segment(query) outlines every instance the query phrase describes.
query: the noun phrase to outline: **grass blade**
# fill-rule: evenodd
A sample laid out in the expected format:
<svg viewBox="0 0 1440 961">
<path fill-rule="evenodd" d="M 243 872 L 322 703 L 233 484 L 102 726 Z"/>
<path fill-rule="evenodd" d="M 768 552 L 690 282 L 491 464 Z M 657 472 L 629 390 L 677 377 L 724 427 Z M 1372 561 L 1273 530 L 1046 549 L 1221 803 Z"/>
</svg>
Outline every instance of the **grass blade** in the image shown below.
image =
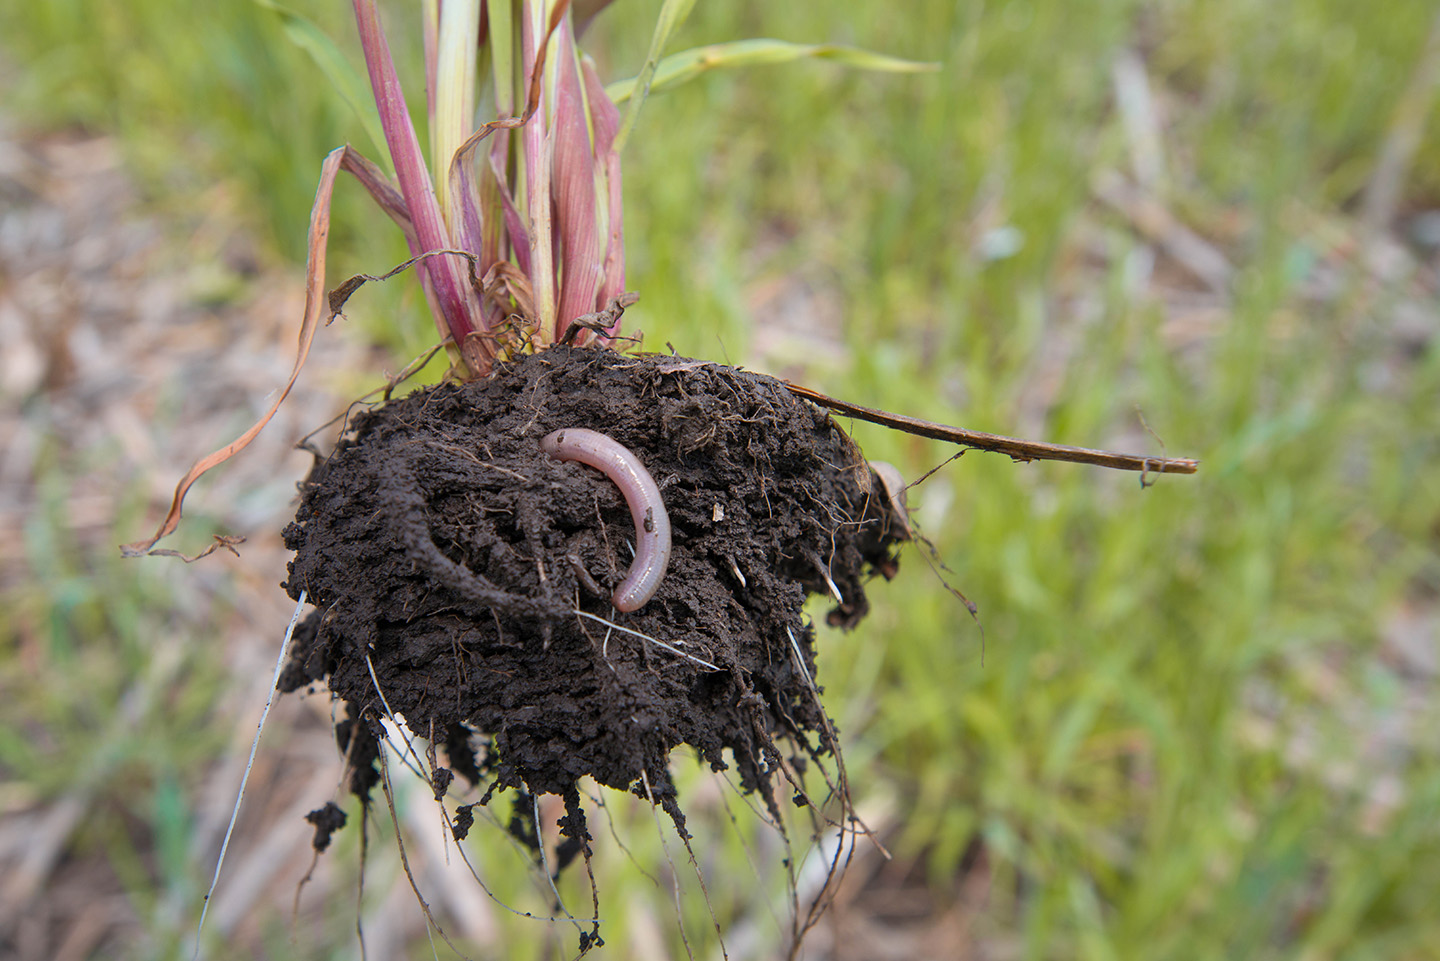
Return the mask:
<svg viewBox="0 0 1440 961">
<path fill-rule="evenodd" d="M 431 119 L 432 157 L 436 194 L 447 223 L 453 231 L 459 219 L 453 207 L 450 187 L 451 159 L 471 133 L 470 125 L 473 121 L 478 49 L 476 43 L 480 22 L 480 0 L 448 0 L 441 9 L 438 39 L 438 63 L 434 89 L 434 107 Z"/>
<path fill-rule="evenodd" d="M 635 124 L 640 109 L 651 88 L 652 80 L 656 73 L 665 47 L 668 43 L 672 34 L 680 27 L 693 9 L 695 0 L 665 0 L 659 15 L 646 58 L 639 74 L 630 81 L 629 91 L 638 90 L 638 94 L 630 101 L 614 143 L 614 149 L 617 154 L 622 151 Z M 617 104 L 621 101 L 614 96 L 613 92 L 607 91 Z"/>
<path fill-rule="evenodd" d="M 370 95 L 368 86 L 326 33 L 312 21 L 273 0 L 253 0 L 257 5 L 274 13 L 280 21 L 282 29 L 290 42 L 305 52 L 328 79 L 342 98 L 355 113 L 372 145 L 381 156 L 385 156 L 385 140 L 378 112 Z"/>
<path fill-rule="evenodd" d="M 627 122 L 634 109 L 636 90 L 645 84 L 640 96 L 678 86 L 711 70 L 780 64 L 805 59 L 827 60 L 856 69 L 880 72 L 905 73 L 931 72 L 940 69 L 938 63 L 907 60 L 849 46 L 822 44 L 800 44 L 765 38 L 759 38 L 697 47 L 676 53 L 662 59 L 649 77 L 644 70 L 636 77 L 615 82 L 607 86 L 607 92 L 615 102 L 630 101 L 632 105 L 627 113 Z"/>
</svg>

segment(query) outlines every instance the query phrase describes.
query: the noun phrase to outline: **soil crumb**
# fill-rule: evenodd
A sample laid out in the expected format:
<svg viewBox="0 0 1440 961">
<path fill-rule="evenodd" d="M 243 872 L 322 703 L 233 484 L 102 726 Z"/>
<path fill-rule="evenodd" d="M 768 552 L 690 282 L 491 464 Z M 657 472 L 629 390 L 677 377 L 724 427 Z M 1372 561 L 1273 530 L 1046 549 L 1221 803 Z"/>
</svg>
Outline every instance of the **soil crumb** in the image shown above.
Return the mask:
<svg viewBox="0 0 1440 961">
<path fill-rule="evenodd" d="M 347 816 L 343 810 L 332 801 L 306 815 L 305 820 L 315 826 L 315 832 L 311 847 L 318 853 L 324 851 L 329 847 L 334 832 L 343 828 L 347 821 Z"/>
<path fill-rule="evenodd" d="M 848 628 L 867 613 L 866 579 L 895 571 L 894 547 L 905 535 L 860 451 L 833 420 L 768 377 L 705 362 L 588 348 L 552 348 L 503 367 L 483 382 L 433 387 L 359 414 L 331 456 L 318 460 L 302 489 L 302 503 L 284 538 L 295 554 L 284 586 L 293 599 L 304 589 L 315 607 L 300 630 L 280 687 L 289 692 L 323 679 L 349 709 L 336 731 L 352 763 L 351 789 L 364 797 L 374 785 L 379 719 L 389 710 L 446 753 L 451 771 L 487 788 L 572 797 L 582 776 L 653 800 L 684 828 L 666 760 L 674 747 L 688 743 L 715 769 L 734 764 L 744 789 L 761 793 L 773 812 L 781 741 L 816 761 L 836 749 L 817 694 L 815 636 L 801 609 L 808 593 L 835 598 L 828 622 Z M 598 470 L 544 455 L 538 440 L 553 430 L 577 427 L 601 431 L 632 450 L 660 487 L 674 530 L 669 569 L 652 600 L 631 614 L 613 611 L 609 594 L 630 567 L 635 533 L 628 507 L 615 483 Z"/>
</svg>

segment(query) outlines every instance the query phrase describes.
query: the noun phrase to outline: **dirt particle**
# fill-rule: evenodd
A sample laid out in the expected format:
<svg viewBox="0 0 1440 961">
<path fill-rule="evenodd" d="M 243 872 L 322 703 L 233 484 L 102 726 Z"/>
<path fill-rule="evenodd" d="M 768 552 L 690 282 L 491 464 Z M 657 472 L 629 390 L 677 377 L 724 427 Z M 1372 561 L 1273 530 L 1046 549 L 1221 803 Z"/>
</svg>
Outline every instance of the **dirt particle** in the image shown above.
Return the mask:
<svg viewBox="0 0 1440 961">
<path fill-rule="evenodd" d="M 315 829 L 312 846 L 317 853 L 325 851 L 331 843 L 333 833 L 344 827 L 347 821 L 347 814 L 332 801 L 306 815 L 305 820 L 313 825 Z"/>
<path fill-rule="evenodd" d="M 452 825 L 452 835 L 455 841 L 460 841 L 467 837 L 470 829 L 474 824 L 473 804 L 469 804 L 459 807 L 456 811 Z"/>
</svg>

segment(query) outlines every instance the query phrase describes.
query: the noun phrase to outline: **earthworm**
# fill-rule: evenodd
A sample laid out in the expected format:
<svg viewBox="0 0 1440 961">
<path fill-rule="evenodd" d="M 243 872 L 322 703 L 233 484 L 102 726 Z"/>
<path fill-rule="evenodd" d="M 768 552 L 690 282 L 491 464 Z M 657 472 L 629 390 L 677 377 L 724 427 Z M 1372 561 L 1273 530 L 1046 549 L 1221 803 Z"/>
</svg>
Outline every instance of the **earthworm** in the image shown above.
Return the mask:
<svg viewBox="0 0 1440 961">
<path fill-rule="evenodd" d="M 628 503 L 636 529 L 636 554 L 629 571 L 612 595 L 612 604 L 618 611 L 629 612 L 639 609 L 654 595 L 666 571 L 671 551 L 671 525 L 659 490 L 650 474 L 630 450 L 604 434 L 584 428 L 564 428 L 546 435 L 540 442 L 541 450 L 556 460 L 577 461 L 602 471 L 617 485 Z"/>
</svg>

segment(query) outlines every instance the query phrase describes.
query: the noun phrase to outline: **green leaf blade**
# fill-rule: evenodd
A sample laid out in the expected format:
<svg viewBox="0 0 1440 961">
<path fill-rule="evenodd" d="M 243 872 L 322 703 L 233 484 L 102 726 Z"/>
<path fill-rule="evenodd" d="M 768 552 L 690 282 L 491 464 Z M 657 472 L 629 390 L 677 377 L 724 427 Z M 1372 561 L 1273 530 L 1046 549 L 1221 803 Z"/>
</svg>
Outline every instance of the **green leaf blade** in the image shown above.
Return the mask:
<svg viewBox="0 0 1440 961">
<path fill-rule="evenodd" d="M 766 38 L 759 38 L 708 45 L 678 52 L 665 57 L 656 65 L 648 92 L 657 92 L 678 86 L 712 70 L 784 64 L 806 59 L 827 60 L 852 68 L 875 72 L 904 73 L 932 72 L 939 69 L 940 64 L 908 60 L 850 46 L 823 44 L 801 44 Z M 633 95 L 641 76 L 615 82 L 607 86 L 606 91 L 616 103 L 626 101 Z"/>
<path fill-rule="evenodd" d="M 372 152 L 382 158 L 382 162 L 388 158 L 385 139 L 378 112 L 371 97 L 369 86 L 326 33 L 311 20 L 272 0 L 253 0 L 257 5 L 274 13 L 279 20 L 282 30 L 290 42 L 306 53 L 331 83 L 342 98 L 354 112 L 371 143 Z"/>
</svg>

